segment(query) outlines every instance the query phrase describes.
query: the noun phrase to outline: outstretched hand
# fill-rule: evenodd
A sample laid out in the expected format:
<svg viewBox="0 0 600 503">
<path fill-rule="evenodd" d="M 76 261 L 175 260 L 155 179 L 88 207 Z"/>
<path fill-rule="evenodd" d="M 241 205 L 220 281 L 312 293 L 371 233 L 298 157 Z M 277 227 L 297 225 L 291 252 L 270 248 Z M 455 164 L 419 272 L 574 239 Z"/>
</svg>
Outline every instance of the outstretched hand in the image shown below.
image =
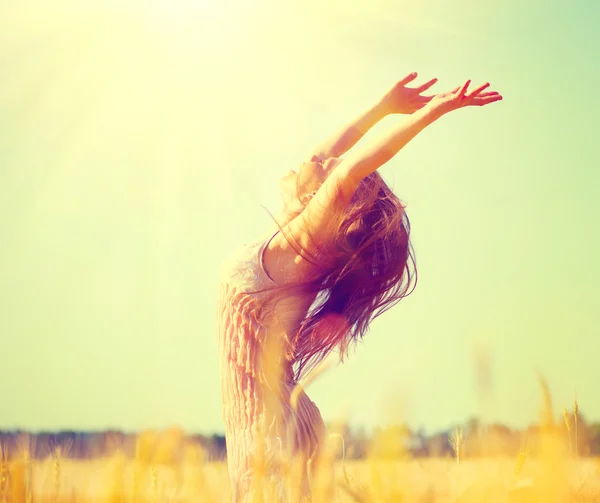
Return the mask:
<svg viewBox="0 0 600 503">
<path fill-rule="evenodd" d="M 413 72 L 397 82 L 394 86 L 381 100 L 381 104 L 386 114 L 398 113 L 405 114 L 410 114 L 424 107 L 433 97 L 432 95 L 427 96 L 421 94 L 434 85 L 438 79 L 434 78 L 418 87 L 406 87 L 406 85 L 417 78 L 417 72 Z"/>
<path fill-rule="evenodd" d="M 451 91 L 435 95 L 427 104 L 428 108 L 435 110 L 442 114 L 467 106 L 483 106 L 504 99 L 497 91 L 491 91 L 483 92 L 490 84 L 486 83 L 479 86 L 469 93 L 468 90 L 471 80 L 467 80 L 463 85 L 455 88 Z"/>
</svg>

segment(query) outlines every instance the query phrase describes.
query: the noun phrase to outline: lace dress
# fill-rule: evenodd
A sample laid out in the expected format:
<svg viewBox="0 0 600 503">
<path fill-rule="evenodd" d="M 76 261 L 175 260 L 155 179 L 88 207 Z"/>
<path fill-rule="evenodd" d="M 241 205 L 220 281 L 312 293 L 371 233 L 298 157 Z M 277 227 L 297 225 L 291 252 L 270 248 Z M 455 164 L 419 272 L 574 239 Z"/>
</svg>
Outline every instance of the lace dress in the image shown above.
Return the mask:
<svg viewBox="0 0 600 503">
<path fill-rule="evenodd" d="M 280 315 L 262 318 L 272 305 L 273 291 L 252 293 L 277 286 L 267 274 L 263 264 L 263 252 L 274 235 L 244 246 L 225 262 L 221 272 L 217 311 L 218 342 L 220 356 L 223 418 L 225 423 L 228 466 L 233 492 L 233 501 L 244 501 L 252 489 L 257 459 L 263 461 L 261 473 L 266 473 L 278 484 L 282 484 L 287 460 L 293 459 L 303 466 L 300 487 L 295 487 L 305 494 L 308 490 L 308 471 L 305 465 L 314 466 L 325 436 L 325 425 L 316 406 L 303 391 L 293 401 L 292 394 L 294 386 L 291 367 L 285 357 L 285 335 L 278 329 L 277 319 Z"/>
</svg>

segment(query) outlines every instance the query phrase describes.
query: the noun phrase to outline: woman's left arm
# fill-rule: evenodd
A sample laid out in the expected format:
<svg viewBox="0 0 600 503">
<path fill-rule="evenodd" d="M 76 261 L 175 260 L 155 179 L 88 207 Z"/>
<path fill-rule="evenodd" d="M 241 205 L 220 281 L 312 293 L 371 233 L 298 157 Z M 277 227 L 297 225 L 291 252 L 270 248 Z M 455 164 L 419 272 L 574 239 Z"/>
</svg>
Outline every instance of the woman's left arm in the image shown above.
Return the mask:
<svg viewBox="0 0 600 503">
<path fill-rule="evenodd" d="M 421 108 L 431 100 L 432 96 L 426 96 L 420 95 L 436 83 L 438 79 L 432 79 L 419 87 L 413 88 L 406 87 L 406 85 L 417 77 L 417 73 L 413 72 L 396 83 L 377 103 L 314 149 L 308 160 L 312 161 L 315 156 L 322 161 L 332 157 L 340 157 L 357 143 L 371 128 L 387 115 L 397 113 L 410 114 Z"/>
</svg>

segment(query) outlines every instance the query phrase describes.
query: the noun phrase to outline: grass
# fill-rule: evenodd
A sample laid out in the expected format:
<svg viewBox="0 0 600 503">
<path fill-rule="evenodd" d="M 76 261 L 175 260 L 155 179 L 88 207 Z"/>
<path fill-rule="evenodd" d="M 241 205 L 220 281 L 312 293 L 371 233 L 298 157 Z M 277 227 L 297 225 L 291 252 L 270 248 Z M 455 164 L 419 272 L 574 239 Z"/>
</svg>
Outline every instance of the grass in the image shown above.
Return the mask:
<svg viewBox="0 0 600 503">
<path fill-rule="evenodd" d="M 389 447 L 395 428 L 375 437 L 365 460 L 340 460 L 333 454 L 343 452 L 343 443 L 333 434 L 325 463 L 312 479 L 313 502 L 370 502 L 412 502 L 419 503 L 452 502 L 461 503 L 578 502 L 585 503 L 600 502 L 600 459 L 571 456 L 566 438 L 560 437 L 550 430 L 538 438 L 534 450 L 529 439 L 525 438 L 515 458 L 468 458 L 468 436 L 456 433 L 453 437 L 460 447 L 460 464 L 457 455 L 444 458 L 411 458 L 396 444 Z M 209 461 L 209 455 L 197 444 L 187 444 L 181 436 L 164 440 L 171 432 L 146 432 L 138 436 L 134 455 L 129 459 L 117 444 L 111 454 L 84 460 L 75 460 L 67 457 L 68 447 L 55 445 L 44 460 L 33 460 L 28 449 L 33 447 L 25 435 L 18 443 L 18 449 L 11 453 L 2 445 L 0 463 L 0 503 L 158 503 L 227 502 L 231 496 L 226 463 Z M 248 502 L 303 502 L 292 494 L 285 500 L 276 494 L 267 476 L 256 480 L 254 497 L 248 497 Z M 294 471 L 291 463 L 289 486 L 294 488 Z"/>
<path fill-rule="evenodd" d="M 587 503 L 600 502 L 600 459 L 579 457 L 577 429 L 580 411 L 576 400 L 572 420 L 566 408 L 564 412 L 565 430 L 552 417 L 551 399 L 547 383 L 540 379 L 543 400 L 539 433 L 532 438 L 525 436 L 515 457 L 474 457 L 482 438 L 478 432 L 463 434 L 463 428 L 456 428 L 449 439 L 454 455 L 446 457 L 411 458 L 404 448 L 407 429 L 398 426 L 381 429 L 373 436 L 364 460 L 344 460 L 346 448 L 341 434 L 333 426 L 321 460 L 310 480 L 312 503 L 349 502 L 374 503 L 429 503 L 444 502 L 467 503 Z M 197 443 L 189 442 L 180 430 L 171 429 L 163 432 L 146 431 L 137 436 L 135 449 L 129 458 L 118 441 L 109 442 L 108 452 L 90 459 L 76 460 L 69 457 L 72 444 L 51 444 L 46 459 L 33 459 L 34 439 L 28 435 L 19 436 L 12 453 L 5 444 L 0 444 L 0 503 L 216 503 L 230 501 L 230 485 L 226 462 L 211 461 L 210 454 Z M 293 458 L 283 460 L 277 479 L 269 477 L 267 469 L 259 469 L 245 503 L 304 503 L 295 490 L 298 486 L 298 467 Z"/>
<path fill-rule="evenodd" d="M 449 441 L 455 456 L 457 463 L 460 463 L 461 458 L 461 454 L 463 442 L 463 432 L 462 427 L 456 427 L 456 428 L 450 437 Z"/>
<path fill-rule="evenodd" d="M 335 466 L 335 485 L 331 499 L 319 501 L 360 502 L 505 502 L 528 501 L 600 502 L 600 463 L 594 459 L 570 459 L 560 465 L 559 472 L 548 472 L 549 467 L 543 460 L 526 460 L 515 478 L 514 460 L 509 458 L 496 459 L 462 460 L 459 465 L 452 459 L 431 458 L 399 461 L 391 460 L 374 460 L 338 462 Z M 100 503 L 213 502 L 229 501 L 229 485 L 226 464 L 222 462 L 182 463 L 174 466 L 160 465 L 140 465 L 117 452 L 113 456 L 83 461 L 61 459 L 61 486 L 57 495 L 53 481 L 52 458 L 32 464 L 31 497 L 34 502 L 96 502 Z M 27 497 L 27 490 L 19 484 L 0 496 L 2 502 L 25 502 Z M 11 462 L 11 475 L 20 469 L 17 462 Z M 137 485 L 133 483 L 136 469 L 138 474 Z"/>
</svg>

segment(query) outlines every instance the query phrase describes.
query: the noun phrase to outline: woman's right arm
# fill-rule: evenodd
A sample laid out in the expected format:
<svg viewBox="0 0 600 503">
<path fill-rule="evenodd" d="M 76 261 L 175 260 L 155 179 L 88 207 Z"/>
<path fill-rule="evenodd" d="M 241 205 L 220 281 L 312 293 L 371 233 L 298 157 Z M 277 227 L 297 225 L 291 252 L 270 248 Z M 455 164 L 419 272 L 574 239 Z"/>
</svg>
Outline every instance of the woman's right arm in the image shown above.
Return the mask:
<svg viewBox="0 0 600 503">
<path fill-rule="evenodd" d="M 361 149 L 357 150 L 347 157 L 337 166 L 336 170 L 342 172 L 346 178 L 354 182 L 350 186 L 357 186 L 360 181 L 389 161 L 410 141 L 419 133 L 429 125 L 438 120 L 441 116 L 435 109 L 424 108 L 410 115 L 408 119 L 403 121 Z"/>
<path fill-rule="evenodd" d="M 502 96 L 496 92 L 481 92 L 490 85 L 487 83 L 466 94 L 470 81 L 450 92 L 436 95 L 427 105 L 412 114 L 409 119 L 399 124 L 364 148 L 354 152 L 342 161 L 336 169 L 344 172 L 345 176 L 352 181 L 351 186 L 355 185 L 391 159 L 412 139 L 426 127 L 450 111 L 467 106 L 481 106 L 501 100 Z"/>
</svg>

